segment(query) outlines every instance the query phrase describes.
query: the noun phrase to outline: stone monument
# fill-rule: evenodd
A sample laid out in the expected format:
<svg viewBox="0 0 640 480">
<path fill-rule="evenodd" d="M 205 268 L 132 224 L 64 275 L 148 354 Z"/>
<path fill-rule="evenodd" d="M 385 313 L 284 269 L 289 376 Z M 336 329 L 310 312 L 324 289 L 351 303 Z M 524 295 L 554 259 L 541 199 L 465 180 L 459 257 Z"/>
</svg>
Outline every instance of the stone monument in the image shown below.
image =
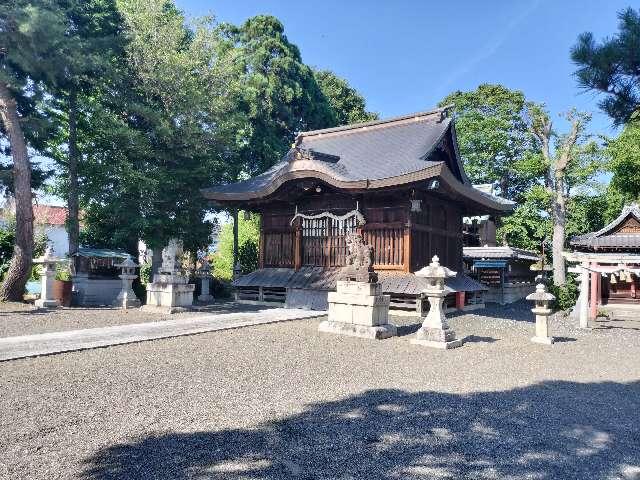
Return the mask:
<svg viewBox="0 0 640 480">
<path fill-rule="evenodd" d="M 53 298 L 53 284 L 56 274 L 56 265 L 62 260 L 54 256 L 54 252 L 52 246 L 47 246 L 44 255 L 34 260 L 33 263 L 42 265 L 41 280 L 41 291 L 40 298 L 34 302 L 35 306 L 41 308 L 54 308 L 60 305 L 58 301 Z"/>
<path fill-rule="evenodd" d="M 362 237 L 359 233 L 347 234 L 347 265 L 341 270 L 336 292 L 328 292 L 328 319 L 320 323 L 318 331 L 374 339 L 382 339 L 394 336 L 398 333 L 396 327 L 388 322 L 388 314 L 390 299 L 389 295 L 383 295 L 381 286 L 378 282 L 377 274 L 373 270 L 372 246 L 364 245 Z"/>
<path fill-rule="evenodd" d="M 534 301 L 535 305 L 532 311 L 535 315 L 536 321 L 535 336 L 531 338 L 531 342 L 549 345 L 554 344 L 554 339 L 549 334 L 548 319 L 552 312 L 552 308 L 549 308 L 549 303 L 555 299 L 555 296 L 550 293 L 548 293 L 544 284 L 541 283 L 536 286 L 536 291 L 525 298 L 528 300 Z"/>
<path fill-rule="evenodd" d="M 440 265 L 438 256 L 433 256 L 431 264 L 414 273 L 418 276 L 427 278 L 428 282 L 428 286 L 422 293 L 429 299 L 429 310 L 423 322 L 421 327 L 418 331 L 415 339 L 411 340 L 411 343 L 442 349 L 452 349 L 462 346 L 463 342 L 461 339 L 457 339 L 454 331 L 452 331 L 446 321 L 443 308 L 443 304 L 446 293 L 444 283 L 445 278 L 455 276 L 456 273 L 447 268 Z"/>
<path fill-rule="evenodd" d="M 182 268 L 181 259 L 183 252 L 182 242 L 176 239 L 171 239 L 168 244 L 162 251 L 162 263 L 158 273 L 153 276 L 153 283 L 147 284 L 147 304 L 142 308 L 161 310 L 170 313 L 176 312 L 192 306 L 193 302 L 193 293 L 196 285 L 188 283 L 188 277 L 183 273 Z"/>
<path fill-rule="evenodd" d="M 140 301 L 135 294 L 132 288 L 132 282 L 138 277 L 135 272 L 135 269 L 139 266 L 128 256 L 122 263 L 116 264 L 114 266 L 122 269 L 122 273 L 118 276 L 122 281 L 122 285 L 121 290 L 112 305 L 123 309 L 136 308 L 140 307 L 141 302 Z"/>
</svg>

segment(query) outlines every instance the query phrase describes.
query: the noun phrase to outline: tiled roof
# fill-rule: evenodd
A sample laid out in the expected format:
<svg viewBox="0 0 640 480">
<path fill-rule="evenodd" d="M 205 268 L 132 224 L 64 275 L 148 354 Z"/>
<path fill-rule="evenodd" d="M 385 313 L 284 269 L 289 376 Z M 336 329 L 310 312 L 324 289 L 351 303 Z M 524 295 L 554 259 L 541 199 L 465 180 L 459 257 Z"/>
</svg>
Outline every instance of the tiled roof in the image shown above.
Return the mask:
<svg viewBox="0 0 640 480">
<path fill-rule="evenodd" d="M 617 218 L 600 230 L 575 237 L 570 240 L 571 245 L 579 248 L 598 249 L 626 248 L 635 249 L 640 248 L 640 233 L 615 233 L 614 231 L 618 228 L 631 217 L 640 222 L 640 205 L 634 203 L 624 207 L 621 213 Z"/>
<path fill-rule="evenodd" d="M 64 226 L 68 215 L 68 211 L 67 208 L 58 206 L 33 204 L 34 224 L 41 225 Z"/>
<path fill-rule="evenodd" d="M 209 199 L 217 201 L 241 201 L 262 198 L 271 194 L 287 181 L 298 178 L 312 178 L 322 180 L 338 188 L 350 189 L 372 189 L 410 183 L 438 176 L 460 194 L 481 204 L 487 208 L 501 211 L 510 210 L 514 203 L 472 188 L 459 161 L 450 169 L 443 160 L 430 160 L 430 156 L 440 144 L 445 135 L 450 135 L 455 144 L 455 129 L 451 118 L 447 118 L 443 109 L 433 111 L 413 114 L 391 119 L 300 133 L 293 147 L 281 162 L 262 174 L 247 180 L 225 185 L 218 185 L 202 190 L 202 194 Z"/>
<path fill-rule="evenodd" d="M 499 259 L 510 258 L 537 261 L 541 257 L 534 251 L 507 246 L 498 246 L 494 247 L 485 246 L 481 247 L 463 247 L 463 255 L 465 258 L 476 259 Z"/>
</svg>

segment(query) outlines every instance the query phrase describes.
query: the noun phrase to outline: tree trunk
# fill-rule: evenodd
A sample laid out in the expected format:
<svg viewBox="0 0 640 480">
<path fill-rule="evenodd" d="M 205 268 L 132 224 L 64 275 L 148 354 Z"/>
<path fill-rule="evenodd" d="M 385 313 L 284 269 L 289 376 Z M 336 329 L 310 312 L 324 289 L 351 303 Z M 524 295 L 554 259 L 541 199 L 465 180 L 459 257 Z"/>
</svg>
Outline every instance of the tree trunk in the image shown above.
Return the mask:
<svg viewBox="0 0 640 480">
<path fill-rule="evenodd" d="M 79 155 L 77 143 L 77 92 L 73 87 L 69 94 L 68 105 L 68 126 L 69 130 L 68 143 L 68 167 L 69 187 L 67 203 L 68 203 L 68 218 L 67 225 L 69 238 L 68 241 L 69 256 L 71 257 L 78 251 L 79 245 L 79 213 L 78 170 L 78 163 Z"/>
<path fill-rule="evenodd" d="M 15 195 L 16 221 L 16 235 L 13 255 L 10 266 L 0 290 L 0 301 L 23 301 L 23 297 L 26 283 L 31 273 L 33 250 L 33 216 L 31 182 L 31 172 L 26 143 L 20 124 L 15 101 L 6 83 L 0 82 L 0 115 L 8 135 L 14 164 L 13 169 L 13 176 Z"/>
<path fill-rule="evenodd" d="M 556 177 L 553 201 L 553 231 L 552 246 L 553 268 L 553 279 L 555 285 L 564 285 L 566 282 L 566 273 L 565 260 L 562 254 L 564 249 L 565 237 L 566 215 L 566 202 L 564 194 L 564 182 L 561 175 Z"/>
</svg>

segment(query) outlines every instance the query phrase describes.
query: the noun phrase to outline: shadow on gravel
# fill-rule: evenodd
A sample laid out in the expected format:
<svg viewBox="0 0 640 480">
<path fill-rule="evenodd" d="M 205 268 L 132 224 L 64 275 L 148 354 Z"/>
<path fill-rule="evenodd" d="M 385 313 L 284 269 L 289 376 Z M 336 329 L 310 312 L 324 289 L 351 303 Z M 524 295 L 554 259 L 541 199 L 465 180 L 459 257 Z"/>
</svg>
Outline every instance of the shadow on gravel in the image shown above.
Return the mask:
<svg viewBox="0 0 640 480">
<path fill-rule="evenodd" d="M 142 438 L 135 442 L 105 448 L 87 461 L 83 478 L 100 480 L 123 479 L 185 480 L 190 479 L 373 479 L 490 478 L 635 479 L 640 475 L 640 433 L 637 420 L 640 409 L 640 381 L 627 384 L 608 382 L 599 383 L 546 382 L 522 388 L 499 392 L 485 392 L 463 395 L 434 392 L 411 393 L 398 390 L 372 390 L 340 401 L 313 404 L 303 413 L 264 424 L 261 428 L 177 433 Z"/>
<path fill-rule="evenodd" d="M 464 343 L 494 343 L 500 340 L 492 337 L 485 336 L 469 335 L 464 338 Z"/>
</svg>

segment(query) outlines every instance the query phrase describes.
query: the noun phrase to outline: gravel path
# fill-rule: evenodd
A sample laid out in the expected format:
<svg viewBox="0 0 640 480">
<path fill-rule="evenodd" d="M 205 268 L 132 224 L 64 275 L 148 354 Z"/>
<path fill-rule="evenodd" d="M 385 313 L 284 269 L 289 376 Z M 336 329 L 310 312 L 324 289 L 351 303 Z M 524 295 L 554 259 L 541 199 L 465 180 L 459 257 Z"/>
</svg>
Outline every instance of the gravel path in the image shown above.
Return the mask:
<svg viewBox="0 0 640 480">
<path fill-rule="evenodd" d="M 61 479 L 426 479 L 431 478 L 640 479 L 640 322 L 611 325 L 589 332 L 574 330 L 566 320 L 553 321 L 552 332 L 562 340 L 551 347 L 529 343 L 533 328 L 527 308 L 521 305 L 504 312 L 455 316 L 450 323 L 467 342 L 462 348 L 444 352 L 410 344 L 412 319 L 400 318 L 402 336 L 381 342 L 317 333 L 317 320 L 284 323 L 0 363 L 0 479 Z"/>
<path fill-rule="evenodd" d="M 165 314 L 153 312 L 146 312 L 139 309 L 124 310 L 113 308 L 72 308 L 38 309 L 32 305 L 17 303 L 0 303 L 0 338 L 5 337 L 90 328 L 159 321 L 193 316 L 193 312 L 186 312 L 175 314 Z M 232 302 L 200 307 L 203 312 L 218 313 L 243 312 L 257 311 L 266 307 L 236 304 Z"/>
</svg>

